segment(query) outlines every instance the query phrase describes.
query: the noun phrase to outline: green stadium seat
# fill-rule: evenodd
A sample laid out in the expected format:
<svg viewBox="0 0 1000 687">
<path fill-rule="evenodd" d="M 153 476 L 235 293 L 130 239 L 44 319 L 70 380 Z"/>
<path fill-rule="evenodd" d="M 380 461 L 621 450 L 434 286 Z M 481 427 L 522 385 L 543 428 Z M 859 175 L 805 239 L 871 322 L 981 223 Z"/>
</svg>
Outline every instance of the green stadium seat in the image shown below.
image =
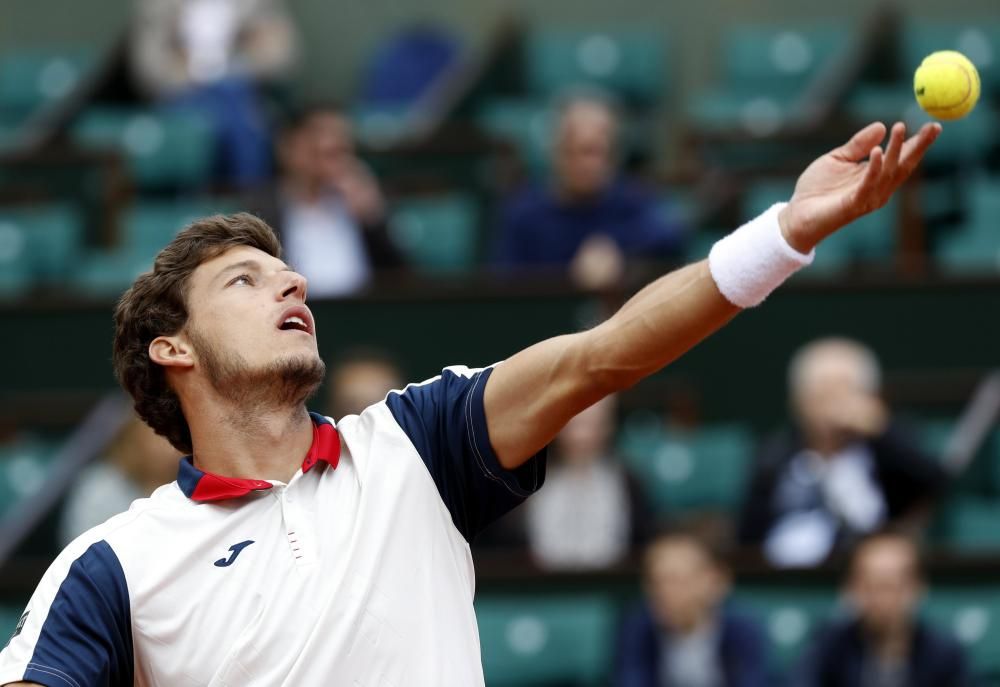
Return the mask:
<svg viewBox="0 0 1000 687">
<path fill-rule="evenodd" d="M 460 272 L 471 267 L 475 262 L 478 240 L 479 211 L 475 200 L 459 193 L 434 197 L 414 198 L 397 201 L 391 209 L 389 220 L 389 233 L 407 255 L 411 262 L 425 272 L 438 273 L 449 273 Z"/>
<path fill-rule="evenodd" d="M 217 199 L 204 200 L 162 201 L 142 200 L 125 211 L 122 224 L 123 234 L 121 245 L 114 251 L 94 251 L 83 257 L 74 274 L 74 281 L 82 292 L 97 295 L 120 294 L 141 274 L 151 269 L 155 256 L 178 232 L 195 219 L 212 214 L 232 212 L 238 209 L 235 203 Z"/>
<path fill-rule="evenodd" d="M 943 543 L 958 550 L 975 552 L 992 551 L 1000 551 L 1000 506 L 995 499 L 979 497 L 961 496 L 952 499 L 945 505 L 941 515 Z"/>
<path fill-rule="evenodd" d="M 26 288 L 25 279 L 30 277 L 47 283 L 56 283 L 63 280 L 78 256 L 83 242 L 84 226 L 77 209 L 71 204 L 55 203 L 51 204 L 0 208 L 0 263 L 10 269 L 10 273 L 0 277 L 0 283 L 17 293 Z"/>
<path fill-rule="evenodd" d="M 485 131 L 496 138 L 509 141 L 513 145 L 532 176 L 539 177 L 548 169 L 553 125 L 553 113 L 547 101 L 537 100 L 505 99 L 494 99 L 485 103 L 477 113 L 476 120 Z"/>
<path fill-rule="evenodd" d="M 965 221 L 951 233 L 940 237 L 935 253 L 938 263 L 944 270 L 957 272 L 980 271 L 996 272 L 1000 269 L 1000 234 L 996 230 L 996 221 L 1000 214 L 1000 178 L 983 177 L 968 184 L 967 213 Z"/>
<path fill-rule="evenodd" d="M 935 586 L 924 603 L 924 611 L 927 618 L 942 630 L 951 631 L 965 649 L 976 674 L 997 679 L 1000 675 L 1000 585 L 978 586 L 964 585 L 960 587 Z"/>
<path fill-rule="evenodd" d="M 26 605 L 14 605 L 6 604 L 0 604 L 0 642 L 5 644 L 13 633 Z"/>
<path fill-rule="evenodd" d="M 532 31 L 525 39 L 525 64 L 527 87 L 533 93 L 542 97 L 548 97 L 568 87 L 585 85 L 597 87 L 614 93 L 626 100 L 643 104 L 649 104 L 659 100 L 665 86 L 666 38 L 661 30 L 638 27 L 608 30 L 603 28 L 588 30 L 556 29 Z"/>
<path fill-rule="evenodd" d="M 539 687 L 543 685 L 604 685 L 612 664 L 618 616 L 618 606 L 608 599 L 592 596 L 570 597 L 491 597 L 477 598 L 476 606 L 486 683 L 493 687 Z"/>
<path fill-rule="evenodd" d="M 901 48 L 902 68 L 906 74 L 911 74 L 928 54 L 941 50 L 956 50 L 966 55 L 976 66 L 985 92 L 1000 93 L 1000 22 L 981 20 L 961 22 L 935 21 L 916 21 L 905 23 L 901 38 Z"/>
<path fill-rule="evenodd" d="M 39 108 L 68 95 L 92 67 L 95 61 L 92 53 L 82 50 L 8 50 L 0 54 L 0 112 L 28 116 Z"/>
<path fill-rule="evenodd" d="M 170 187 L 202 187 L 210 176 L 214 159 L 214 139 L 210 122 L 193 112 L 170 112 L 142 110 L 123 108 L 96 108 L 84 112 L 73 127 L 72 134 L 76 142 L 84 146 L 119 149 L 128 161 L 130 171 L 141 186 L 147 188 Z"/>
<path fill-rule="evenodd" d="M 0 518 L 12 506 L 20 500 L 31 496 L 42 488 L 58 445 L 53 442 L 34 438 L 20 440 L 13 443 L 0 446 Z"/>
<path fill-rule="evenodd" d="M 738 607 L 745 609 L 760 621 L 765 629 L 769 641 L 773 672 L 783 674 L 791 667 L 810 641 L 816 629 L 832 617 L 838 605 L 837 591 L 830 589 L 799 587 L 786 588 L 738 586 L 734 594 L 734 600 Z"/>
<path fill-rule="evenodd" d="M 764 92 L 789 93 L 800 92 L 832 58 L 852 46 L 851 33 L 847 28 L 833 23 L 807 26 L 767 26 L 741 25 L 726 32 L 722 47 L 724 66 L 724 80 L 726 85 L 752 86 Z"/>
<path fill-rule="evenodd" d="M 753 451 L 753 435 L 747 428 L 739 425 L 711 425 L 684 432 L 665 431 L 655 414 L 636 413 L 626 419 L 619 446 L 627 466 L 639 479 L 653 508 L 660 513 L 672 513 L 711 509 L 732 511 L 737 508 L 744 494 L 744 485 Z"/>
</svg>

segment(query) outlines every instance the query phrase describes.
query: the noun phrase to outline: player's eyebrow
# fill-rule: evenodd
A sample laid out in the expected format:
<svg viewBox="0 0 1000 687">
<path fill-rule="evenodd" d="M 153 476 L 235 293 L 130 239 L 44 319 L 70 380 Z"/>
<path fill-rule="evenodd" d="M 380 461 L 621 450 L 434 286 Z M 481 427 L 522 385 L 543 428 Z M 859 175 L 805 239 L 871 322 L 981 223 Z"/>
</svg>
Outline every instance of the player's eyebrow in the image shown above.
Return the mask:
<svg viewBox="0 0 1000 687">
<path fill-rule="evenodd" d="M 219 280 L 226 274 L 239 269 L 247 269 L 259 273 L 261 270 L 261 265 L 257 260 L 251 259 L 246 259 L 228 265 L 219 272 L 214 279 Z M 282 262 L 282 267 L 280 271 L 292 271 L 292 268 Z"/>
</svg>

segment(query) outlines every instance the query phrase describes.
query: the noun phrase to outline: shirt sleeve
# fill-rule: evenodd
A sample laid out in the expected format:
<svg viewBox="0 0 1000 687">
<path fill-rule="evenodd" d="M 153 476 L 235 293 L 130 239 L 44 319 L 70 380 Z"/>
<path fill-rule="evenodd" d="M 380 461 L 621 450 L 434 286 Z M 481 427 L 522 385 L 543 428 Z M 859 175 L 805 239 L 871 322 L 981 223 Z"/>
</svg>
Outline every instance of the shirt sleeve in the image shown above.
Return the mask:
<svg viewBox="0 0 1000 687">
<path fill-rule="evenodd" d="M 51 566 L 36 589 L 9 642 L 0 654 L 0 684 L 19 681 L 28 681 L 51 687 L 114 687 L 132 685 L 134 660 L 128 592 L 121 564 L 109 544 L 102 540 L 91 545 L 75 559 L 66 551 Z"/>
<path fill-rule="evenodd" d="M 484 390 L 493 368 L 474 370 L 462 367 L 445 368 L 439 377 L 419 385 L 411 385 L 401 392 L 391 392 L 385 401 L 393 416 L 411 441 L 428 469 L 457 527 L 469 541 L 487 525 L 519 504 L 543 484 L 545 471 L 545 449 L 516 469 L 508 470 L 502 467 L 490 443 L 483 400 Z"/>
</svg>

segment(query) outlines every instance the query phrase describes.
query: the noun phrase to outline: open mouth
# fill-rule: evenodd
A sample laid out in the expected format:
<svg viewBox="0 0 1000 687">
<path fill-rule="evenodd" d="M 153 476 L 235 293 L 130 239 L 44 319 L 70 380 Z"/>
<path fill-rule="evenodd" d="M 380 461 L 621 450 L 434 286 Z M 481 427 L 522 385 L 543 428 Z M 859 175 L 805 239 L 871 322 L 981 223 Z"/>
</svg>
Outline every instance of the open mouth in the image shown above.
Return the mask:
<svg viewBox="0 0 1000 687">
<path fill-rule="evenodd" d="M 311 315 L 307 309 L 303 307 L 298 307 L 287 310 L 283 315 L 278 324 L 278 328 L 283 331 L 300 331 L 311 335 L 313 332 L 313 323 Z"/>
</svg>

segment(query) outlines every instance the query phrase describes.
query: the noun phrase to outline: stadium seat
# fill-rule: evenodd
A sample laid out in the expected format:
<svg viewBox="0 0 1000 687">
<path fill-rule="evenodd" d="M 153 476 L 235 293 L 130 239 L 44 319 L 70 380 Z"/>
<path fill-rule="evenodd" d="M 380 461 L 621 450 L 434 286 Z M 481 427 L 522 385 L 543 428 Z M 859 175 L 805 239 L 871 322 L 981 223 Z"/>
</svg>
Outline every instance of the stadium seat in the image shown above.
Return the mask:
<svg viewBox="0 0 1000 687">
<path fill-rule="evenodd" d="M 1000 630 L 1000 587 L 995 585 L 975 587 L 967 585 L 953 587 L 937 586 L 933 587 L 924 605 L 925 615 L 941 629 L 951 631 L 965 649 L 976 674 L 996 679 L 1000 678 Z"/>
<path fill-rule="evenodd" d="M 197 218 L 220 212 L 232 212 L 237 209 L 236 204 L 225 200 L 208 199 L 202 200 L 165 201 L 141 200 L 125 211 L 122 224 L 123 234 L 121 244 L 113 251 L 93 251 L 83 257 L 74 273 L 75 284 L 83 292 L 95 295 L 117 294 L 127 288 L 137 276 L 150 269 L 156 255 L 181 229 Z"/>
<path fill-rule="evenodd" d="M 552 117 L 553 113 L 547 101 L 527 99 L 503 99 L 488 100 L 478 111 L 476 119 L 480 126 L 489 134 L 498 139 L 509 141 L 515 148 L 531 176 L 537 178 L 542 176 L 548 168 L 553 124 Z"/>
<path fill-rule="evenodd" d="M 486 683 L 494 687 L 539 687 L 545 685 L 604 685 L 611 666 L 614 649 L 618 610 L 615 604 L 607 599 L 593 596 L 575 597 L 491 597 L 477 598 L 476 606 Z"/>
<path fill-rule="evenodd" d="M 785 674 L 808 644 L 817 628 L 834 616 L 838 602 L 837 592 L 833 589 L 801 587 L 779 588 L 764 586 L 740 586 L 735 590 L 734 600 L 738 608 L 744 609 L 764 625 L 770 645 L 770 653 L 773 673 Z"/>
<path fill-rule="evenodd" d="M 619 446 L 628 467 L 644 487 L 651 506 L 660 513 L 673 513 L 706 509 L 735 510 L 743 496 L 744 483 L 753 450 L 753 437 L 748 429 L 739 425 L 711 425 L 684 432 L 665 431 L 656 415 L 639 413 L 626 418 Z"/>
<path fill-rule="evenodd" d="M 433 273 L 459 272 L 472 266 L 476 257 L 479 219 L 478 206 L 472 198 L 457 193 L 435 197 L 412 198 L 395 202 L 390 212 L 389 223 L 390 235 L 403 250 L 413 264 L 423 271 Z"/>
<path fill-rule="evenodd" d="M 94 64 L 94 55 L 82 50 L 5 50 L 0 56 L 0 111 L 9 115 L 28 116 L 41 107 L 68 95 Z"/>
<path fill-rule="evenodd" d="M 907 74 L 912 73 L 925 57 L 932 52 L 942 50 L 956 50 L 966 55 L 976 66 L 979 72 L 984 91 L 1000 95 L 1000 22 L 979 19 L 973 22 L 923 21 L 906 22 L 901 37 L 902 69 Z"/>
<path fill-rule="evenodd" d="M 940 516 L 942 543 L 960 551 L 984 552 L 1000 550 L 1000 507 L 993 498 L 966 496 L 959 496 L 949 500 Z"/>
<path fill-rule="evenodd" d="M 20 500 L 30 496 L 42 488 L 58 446 L 56 442 L 34 438 L 18 440 L 13 443 L 0 446 L 0 518 L 14 504 Z"/>
<path fill-rule="evenodd" d="M 741 26 L 727 32 L 722 40 L 723 70 L 719 85 L 695 95 L 687 108 L 688 117 L 700 129 L 710 129 L 741 127 L 751 134 L 762 137 L 775 132 L 793 112 L 804 89 L 826 63 L 849 45 L 849 33 L 843 27 L 831 24 L 817 27 Z"/>
<path fill-rule="evenodd" d="M 666 38 L 661 30 L 637 27 L 629 29 L 600 29 L 586 30 L 554 29 L 533 31 L 526 37 L 524 54 L 527 86 L 532 93 L 543 98 L 549 97 L 568 87 L 585 85 L 598 87 L 611 92 L 628 101 L 643 104 L 650 104 L 658 100 L 664 91 L 666 67 Z"/>
<path fill-rule="evenodd" d="M 66 203 L 49 204 L 0 208 L 0 265 L 4 265 L 3 275 L 0 279 L 0 288 L 17 293 L 31 286 L 26 280 L 33 279 L 46 283 L 57 283 L 65 278 L 82 247 L 84 230 L 82 219 L 74 206 Z"/>
<path fill-rule="evenodd" d="M 72 133 L 77 143 L 90 147 L 112 148 L 120 150 L 127 159 L 130 170 L 141 187 L 148 188 L 170 187 L 195 188 L 203 186 L 211 174 L 214 157 L 214 141 L 210 121 L 192 112 L 173 112 L 120 108 L 96 108 L 84 112 L 73 127 Z"/>
<path fill-rule="evenodd" d="M 947 271 L 966 272 L 971 270 L 993 272 L 1000 271 L 1000 235 L 996 231 L 996 219 L 1000 214 L 1000 178 L 983 177 L 968 184 L 967 213 L 965 221 L 949 234 L 940 237 L 935 253 L 938 264 Z"/>
</svg>

